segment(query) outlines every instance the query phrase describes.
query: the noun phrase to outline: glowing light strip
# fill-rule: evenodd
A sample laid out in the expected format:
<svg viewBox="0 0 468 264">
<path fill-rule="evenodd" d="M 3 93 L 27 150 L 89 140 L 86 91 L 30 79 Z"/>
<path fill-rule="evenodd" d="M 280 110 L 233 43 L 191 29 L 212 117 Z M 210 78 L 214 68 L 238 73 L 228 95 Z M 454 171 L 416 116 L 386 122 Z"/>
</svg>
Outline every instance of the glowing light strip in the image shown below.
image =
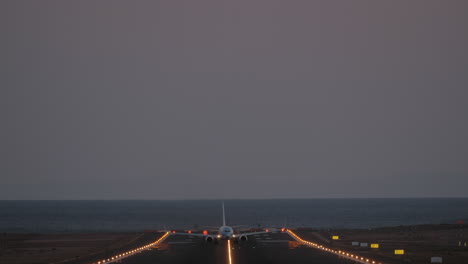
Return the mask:
<svg viewBox="0 0 468 264">
<path fill-rule="evenodd" d="M 364 257 L 352 254 L 344 251 L 331 249 L 315 243 L 308 241 L 305 240 L 301 238 L 296 234 L 292 231 L 288 229 L 286 231 L 292 238 L 301 243 L 306 245 L 307 246 L 311 247 L 331 253 L 354 261 L 359 263 L 368 264 L 370 263 L 375 264 L 382 264 L 381 262 L 377 262 Z"/>
<path fill-rule="evenodd" d="M 227 242 L 228 252 L 228 264 L 232 264 L 232 260 L 231 249 L 231 245 L 230 240 L 227 240 L 228 244 Z"/>
<path fill-rule="evenodd" d="M 130 250 L 121 254 L 116 255 L 107 259 L 91 263 L 92 264 L 105 264 L 115 262 L 122 259 L 133 255 L 158 244 L 160 243 L 170 235 L 170 232 L 166 232 L 164 235 L 154 242 L 144 246 L 137 248 L 133 250 Z"/>
</svg>

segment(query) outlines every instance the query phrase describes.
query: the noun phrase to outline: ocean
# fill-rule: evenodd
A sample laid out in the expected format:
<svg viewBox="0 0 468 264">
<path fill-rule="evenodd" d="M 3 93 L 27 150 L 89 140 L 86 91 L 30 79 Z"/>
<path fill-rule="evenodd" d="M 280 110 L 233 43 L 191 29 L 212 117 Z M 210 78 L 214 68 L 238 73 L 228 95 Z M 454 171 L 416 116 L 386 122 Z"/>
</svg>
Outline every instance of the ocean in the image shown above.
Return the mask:
<svg viewBox="0 0 468 264">
<path fill-rule="evenodd" d="M 181 200 L 173 201 L 151 200 L 129 200 L 37 201 L 12 201 L 2 200 L 0 204 L 0 232 L 31 233 L 97 232 L 120 232 L 165 229 L 194 229 L 206 226 L 220 226 L 222 222 L 221 200 Z M 284 227 L 341 228 L 369 228 L 391 226 L 425 224 L 451 224 L 460 221 L 468 222 L 468 198 L 413 198 L 409 199 L 292 199 L 270 200 L 225 200 L 227 225 L 242 225 L 246 227 Z"/>
</svg>

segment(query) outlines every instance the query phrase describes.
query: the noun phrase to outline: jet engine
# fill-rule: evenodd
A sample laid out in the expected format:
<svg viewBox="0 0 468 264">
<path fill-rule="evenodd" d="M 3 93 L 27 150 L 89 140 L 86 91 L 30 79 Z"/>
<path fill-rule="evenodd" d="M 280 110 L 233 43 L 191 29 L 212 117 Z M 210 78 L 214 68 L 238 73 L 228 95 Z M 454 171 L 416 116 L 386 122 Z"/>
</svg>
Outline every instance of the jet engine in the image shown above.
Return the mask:
<svg viewBox="0 0 468 264">
<path fill-rule="evenodd" d="M 244 235 L 242 235 L 237 239 L 240 241 L 247 241 L 248 239 L 248 237 Z"/>
<path fill-rule="evenodd" d="M 215 237 L 209 235 L 205 237 L 205 242 L 211 242 L 209 243 L 214 242 L 215 242 Z"/>
</svg>

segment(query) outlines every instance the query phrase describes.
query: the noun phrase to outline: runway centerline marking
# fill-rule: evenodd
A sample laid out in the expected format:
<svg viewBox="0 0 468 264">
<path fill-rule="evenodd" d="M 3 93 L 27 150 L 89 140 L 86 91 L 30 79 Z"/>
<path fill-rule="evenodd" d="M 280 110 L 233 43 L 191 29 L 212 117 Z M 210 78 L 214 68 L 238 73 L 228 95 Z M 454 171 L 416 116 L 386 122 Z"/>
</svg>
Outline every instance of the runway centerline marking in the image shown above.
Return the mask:
<svg viewBox="0 0 468 264">
<path fill-rule="evenodd" d="M 231 244 L 230 242 L 232 241 L 228 240 L 227 239 L 228 244 L 227 242 L 228 252 L 228 264 L 232 264 L 232 260 L 231 249 Z"/>
</svg>

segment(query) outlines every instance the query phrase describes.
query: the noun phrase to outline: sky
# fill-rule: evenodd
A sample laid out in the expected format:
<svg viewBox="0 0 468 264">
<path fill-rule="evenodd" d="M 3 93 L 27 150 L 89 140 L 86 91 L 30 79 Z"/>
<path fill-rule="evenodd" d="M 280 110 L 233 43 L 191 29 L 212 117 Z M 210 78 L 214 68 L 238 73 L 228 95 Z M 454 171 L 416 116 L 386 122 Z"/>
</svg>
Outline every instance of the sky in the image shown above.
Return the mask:
<svg viewBox="0 0 468 264">
<path fill-rule="evenodd" d="M 334 1 L 222 0 L 178 1 L 38 1 L 3 0 L 0 4 L 0 119 L 0 199 L 218 199 L 418 197 L 468 197 L 468 1 Z"/>
</svg>

